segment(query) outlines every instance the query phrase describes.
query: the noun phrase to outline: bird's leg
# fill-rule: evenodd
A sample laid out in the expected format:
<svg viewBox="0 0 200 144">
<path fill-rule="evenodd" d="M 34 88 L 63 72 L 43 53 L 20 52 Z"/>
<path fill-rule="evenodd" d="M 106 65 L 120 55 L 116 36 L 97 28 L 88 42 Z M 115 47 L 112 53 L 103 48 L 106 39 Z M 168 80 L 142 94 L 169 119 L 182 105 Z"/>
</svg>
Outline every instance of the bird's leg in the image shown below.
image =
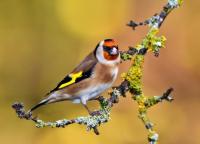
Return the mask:
<svg viewBox="0 0 200 144">
<path fill-rule="evenodd" d="M 88 101 L 90 101 L 94 100 L 101 101 L 105 98 L 103 96 L 99 96 L 94 98 L 93 98 Z"/>
<path fill-rule="evenodd" d="M 83 104 L 83 105 L 86 109 L 90 115 L 92 115 L 92 111 L 90 110 L 86 104 Z"/>
<path fill-rule="evenodd" d="M 83 104 L 83 105 L 91 116 L 98 115 L 100 115 L 100 112 L 98 111 L 91 111 L 86 104 Z"/>
<path fill-rule="evenodd" d="M 83 96 L 81 99 L 81 102 L 91 116 L 98 115 L 100 115 L 99 111 L 92 111 L 87 107 L 86 102 L 87 104 L 87 98 L 86 100 Z"/>
<path fill-rule="evenodd" d="M 91 111 L 86 104 L 83 104 L 83 105 L 91 116 L 94 116 L 95 115 L 94 112 Z M 97 135 L 99 135 L 99 132 L 96 125 L 94 128 L 93 126 L 94 133 Z"/>
</svg>

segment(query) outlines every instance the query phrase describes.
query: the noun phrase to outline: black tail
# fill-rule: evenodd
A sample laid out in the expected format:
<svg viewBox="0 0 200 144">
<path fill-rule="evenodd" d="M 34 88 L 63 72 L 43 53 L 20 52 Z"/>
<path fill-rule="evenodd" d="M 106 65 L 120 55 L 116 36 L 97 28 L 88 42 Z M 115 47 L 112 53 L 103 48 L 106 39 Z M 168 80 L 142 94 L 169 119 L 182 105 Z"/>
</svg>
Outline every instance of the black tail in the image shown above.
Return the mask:
<svg viewBox="0 0 200 144">
<path fill-rule="evenodd" d="M 31 112 L 36 109 L 48 103 L 48 101 L 50 100 L 47 99 L 43 100 L 39 103 L 30 109 L 29 112 Z"/>
</svg>

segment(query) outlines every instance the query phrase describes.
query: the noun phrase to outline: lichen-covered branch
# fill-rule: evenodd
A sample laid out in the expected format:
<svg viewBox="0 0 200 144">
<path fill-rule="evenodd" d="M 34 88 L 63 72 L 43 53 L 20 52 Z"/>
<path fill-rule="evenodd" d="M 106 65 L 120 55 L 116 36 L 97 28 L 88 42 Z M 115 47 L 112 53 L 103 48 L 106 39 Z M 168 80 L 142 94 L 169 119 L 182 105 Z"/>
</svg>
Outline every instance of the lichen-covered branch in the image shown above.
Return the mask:
<svg viewBox="0 0 200 144">
<path fill-rule="evenodd" d="M 22 103 L 16 103 L 12 105 L 16 112 L 18 117 L 22 119 L 32 120 L 36 123 L 36 127 L 40 128 L 45 127 L 64 127 L 68 125 L 76 123 L 79 124 L 83 124 L 87 126 L 87 130 L 94 130 L 95 134 L 99 134 L 97 127 L 101 124 L 107 122 L 110 118 L 110 114 L 112 106 L 119 101 L 119 97 L 121 96 L 125 97 L 127 92 L 131 93 L 133 100 L 137 101 L 138 107 L 138 112 L 139 112 L 138 116 L 142 121 L 148 131 L 148 139 L 150 144 L 156 144 L 158 140 L 158 134 L 154 129 L 153 124 L 147 116 L 147 112 L 149 108 L 164 100 L 171 102 L 173 99 L 170 94 L 173 90 L 172 88 L 168 89 L 164 94 L 159 96 L 147 97 L 143 92 L 142 86 L 143 66 L 145 55 L 149 52 L 153 52 L 155 56 L 158 56 L 161 48 L 163 48 L 166 40 L 165 36 L 157 36 L 159 29 L 166 18 L 171 11 L 181 5 L 183 1 L 181 0 L 168 0 L 168 2 L 163 8 L 160 13 L 156 14 L 152 17 L 148 19 L 143 22 L 138 23 L 131 21 L 128 25 L 134 29 L 138 26 L 146 25 L 150 28 L 147 34 L 140 44 L 139 44 L 134 47 L 129 47 L 129 50 L 121 52 L 121 59 L 124 61 L 131 60 L 132 64 L 127 72 L 122 74 L 123 81 L 118 87 L 114 87 L 110 94 L 110 98 L 106 99 L 101 96 L 97 99 L 100 104 L 100 108 L 95 115 L 91 116 L 83 116 L 70 120 L 66 119 L 60 120 L 53 122 L 45 122 L 40 119 L 35 117 L 30 113 L 26 112 Z"/>
<path fill-rule="evenodd" d="M 138 106 L 139 118 L 141 119 L 149 133 L 148 138 L 150 144 L 156 144 L 158 140 L 158 136 L 159 136 L 154 129 L 153 124 L 148 117 L 147 112 L 148 109 L 152 106 L 160 102 L 164 99 L 168 101 L 172 101 L 173 100 L 170 96 L 170 92 L 171 93 L 173 89 L 171 88 L 166 91 L 166 93 L 164 93 L 162 97 L 157 97 L 155 96 L 150 98 L 145 96 L 142 89 L 142 82 L 141 80 L 142 76 L 142 72 L 144 60 L 144 57 L 147 52 L 153 52 L 155 56 L 158 56 L 161 48 L 163 48 L 166 40 L 167 39 L 163 36 L 157 36 L 159 29 L 167 16 L 173 9 L 178 7 L 182 4 L 183 0 L 168 0 L 168 3 L 164 6 L 162 11 L 159 14 L 155 14 L 154 16 L 147 20 L 141 23 L 136 24 L 138 23 L 132 21 L 127 25 L 130 26 L 134 29 L 138 26 L 143 25 L 147 25 L 149 26 L 149 30 L 147 34 L 140 44 L 138 44 L 135 48 L 137 52 L 135 56 L 132 56 L 132 65 L 129 69 L 127 73 L 123 74 L 123 78 L 129 82 L 129 90 L 132 94 L 134 100 L 138 103 L 139 108 Z M 124 60 L 130 59 L 130 54 L 125 54 L 124 58 L 126 59 Z"/>
<path fill-rule="evenodd" d="M 59 127 L 64 127 L 68 125 L 76 123 L 79 124 L 83 124 L 87 126 L 87 130 L 89 130 L 93 129 L 96 135 L 97 134 L 98 136 L 99 133 L 97 127 L 98 126 L 103 123 L 107 122 L 110 118 L 110 112 L 112 107 L 114 103 L 118 103 L 118 97 L 121 96 L 125 95 L 125 94 L 128 89 L 128 84 L 125 80 L 124 82 L 122 82 L 120 86 L 113 88 L 113 91 L 109 94 L 111 95 L 109 99 L 103 98 L 101 95 L 97 100 L 99 101 L 100 105 L 100 110 L 96 111 L 97 113 L 98 114 L 91 116 L 92 115 L 86 116 L 81 116 L 77 118 L 69 120 L 67 119 L 60 120 L 53 122 L 45 122 L 42 120 L 38 118 L 33 116 L 32 113 L 28 112 L 25 111 L 23 103 L 17 102 L 12 105 L 13 110 L 14 108 L 16 112 L 18 117 L 21 119 L 31 120 L 35 122 L 37 128 L 50 127 L 55 128 L 53 127 L 61 128 Z"/>
</svg>

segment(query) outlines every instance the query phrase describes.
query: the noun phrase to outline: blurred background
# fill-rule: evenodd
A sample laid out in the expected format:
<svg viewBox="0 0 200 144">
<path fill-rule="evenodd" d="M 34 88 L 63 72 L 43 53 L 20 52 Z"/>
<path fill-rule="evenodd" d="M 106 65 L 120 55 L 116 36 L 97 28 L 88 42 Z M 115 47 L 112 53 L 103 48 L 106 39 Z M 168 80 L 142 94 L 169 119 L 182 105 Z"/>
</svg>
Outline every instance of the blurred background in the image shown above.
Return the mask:
<svg viewBox="0 0 200 144">
<path fill-rule="evenodd" d="M 141 21 L 160 11 L 166 0 L 89 0 L 8 0 L 0 0 L 0 106 L 1 104 L 0 112 L 1 116 L 0 121 L 0 143 L 11 144 L 51 144 L 55 143 L 60 144 L 66 143 L 89 144 L 100 144 L 104 143 L 119 144 L 142 144 L 147 143 L 147 132 L 142 123 L 137 117 L 137 104 L 132 100 L 130 96 L 126 98 L 120 98 L 120 103 L 113 108 L 110 121 L 99 128 L 101 135 L 97 136 L 92 132 L 86 132 L 85 126 L 76 125 L 71 125 L 63 129 L 53 129 L 49 128 L 37 129 L 31 121 L 19 120 L 10 105 L 16 101 L 23 102 L 27 109 L 34 105 L 43 98 L 44 94 L 48 92 L 85 57 L 88 53 L 92 51 L 98 42 L 106 38 L 113 38 L 118 41 L 120 49 L 127 49 L 128 46 L 138 44 L 147 31 L 147 28 L 141 27 L 134 31 L 124 25 L 130 20 Z M 172 87 L 175 89 L 174 93 L 175 101 L 171 103 L 164 102 L 156 106 L 149 110 L 149 115 L 151 119 L 155 124 L 155 128 L 160 135 L 160 143 L 165 144 L 175 144 L 179 143 L 186 144 L 199 144 L 200 142 L 200 107 L 199 95 L 200 81 L 200 58 L 199 54 L 200 50 L 199 38 L 200 28 L 200 11 L 199 9 L 200 1 L 195 0 L 189 1 L 185 1 L 184 5 L 179 9 L 172 12 L 162 27 L 160 33 L 167 37 L 166 48 L 161 50 L 160 58 L 155 58 L 151 53 L 146 57 L 143 82 L 145 94 L 150 96 L 162 94 L 167 88 Z M 69 102 L 62 102 L 43 107 L 34 112 L 43 120 L 50 121 L 66 118 L 71 118 L 88 114 L 81 105 L 76 105 Z M 120 72 L 125 72 L 131 64 L 127 62 L 120 65 Z M 93 108 L 98 108 L 98 104 L 90 101 L 89 106 Z M 119 84 L 121 80 L 119 77 L 115 84 Z"/>
</svg>

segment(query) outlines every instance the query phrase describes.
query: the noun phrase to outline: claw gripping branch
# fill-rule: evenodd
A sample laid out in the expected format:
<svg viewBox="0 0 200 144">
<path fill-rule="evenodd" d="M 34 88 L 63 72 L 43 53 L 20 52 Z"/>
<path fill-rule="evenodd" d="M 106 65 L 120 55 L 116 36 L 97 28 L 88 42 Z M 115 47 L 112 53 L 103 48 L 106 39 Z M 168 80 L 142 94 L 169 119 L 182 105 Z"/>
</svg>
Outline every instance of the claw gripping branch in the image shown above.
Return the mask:
<svg viewBox="0 0 200 144">
<path fill-rule="evenodd" d="M 76 123 L 78 124 L 82 124 L 87 126 L 87 130 L 93 129 L 96 135 L 100 134 L 99 133 L 97 128 L 100 124 L 105 123 L 110 119 L 110 112 L 113 105 L 119 101 L 119 97 L 121 96 L 125 97 L 126 92 L 131 92 L 133 100 L 137 101 L 138 107 L 138 116 L 142 121 L 148 131 L 148 139 L 150 144 L 156 144 L 159 136 L 154 129 L 153 123 L 150 120 L 147 115 L 147 110 L 151 107 L 155 105 L 164 100 L 171 102 L 173 99 L 170 93 L 174 90 L 172 88 L 168 89 L 163 95 L 159 96 L 148 97 L 144 95 L 142 88 L 142 83 L 141 79 L 142 79 L 143 66 L 145 55 L 149 52 L 153 52 L 155 56 L 158 56 L 161 48 L 163 48 L 166 40 L 165 36 L 157 36 L 159 29 L 166 18 L 171 11 L 178 7 L 182 5 L 183 0 L 168 0 L 168 2 L 163 8 L 159 14 L 156 14 L 143 22 L 138 23 L 131 21 L 128 25 L 134 29 L 138 26 L 147 25 L 149 26 L 149 30 L 147 34 L 141 42 L 141 43 L 133 47 L 129 47 L 128 51 L 121 52 L 121 59 L 125 61 L 127 60 L 131 60 L 132 64 L 128 71 L 122 75 L 123 79 L 122 83 L 117 87 L 113 88 L 112 92 L 110 94 L 110 98 L 107 99 L 100 96 L 98 100 L 100 104 L 100 110 L 96 111 L 96 115 L 90 116 L 83 116 L 73 119 L 69 120 L 65 119 L 52 122 L 45 122 L 35 117 L 30 113 L 26 112 L 22 103 L 15 103 L 11 106 L 16 112 L 18 117 L 21 119 L 31 120 L 35 122 L 36 127 L 40 128 L 47 127 L 64 127 L 68 125 Z"/>
</svg>

